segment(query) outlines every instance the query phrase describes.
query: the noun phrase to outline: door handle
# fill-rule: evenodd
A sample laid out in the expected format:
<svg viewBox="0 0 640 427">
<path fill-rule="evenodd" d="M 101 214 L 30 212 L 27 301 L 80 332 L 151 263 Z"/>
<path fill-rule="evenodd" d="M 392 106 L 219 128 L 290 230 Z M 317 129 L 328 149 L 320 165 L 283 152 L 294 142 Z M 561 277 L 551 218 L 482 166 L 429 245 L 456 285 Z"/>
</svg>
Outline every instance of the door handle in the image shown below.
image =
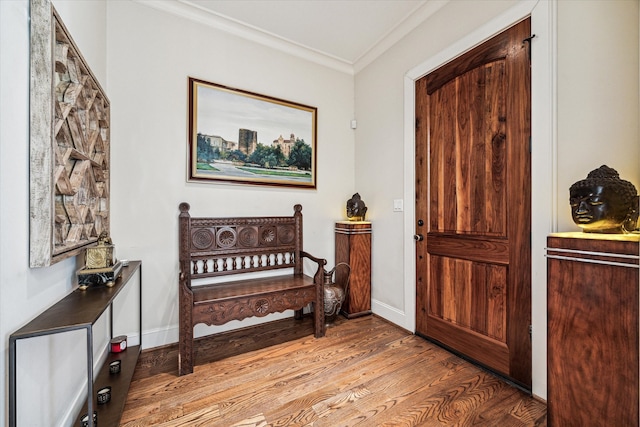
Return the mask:
<svg viewBox="0 0 640 427">
<path fill-rule="evenodd" d="M 424 240 L 424 238 L 422 234 L 416 234 L 415 233 L 414 238 L 416 241 L 420 241 Z"/>
</svg>

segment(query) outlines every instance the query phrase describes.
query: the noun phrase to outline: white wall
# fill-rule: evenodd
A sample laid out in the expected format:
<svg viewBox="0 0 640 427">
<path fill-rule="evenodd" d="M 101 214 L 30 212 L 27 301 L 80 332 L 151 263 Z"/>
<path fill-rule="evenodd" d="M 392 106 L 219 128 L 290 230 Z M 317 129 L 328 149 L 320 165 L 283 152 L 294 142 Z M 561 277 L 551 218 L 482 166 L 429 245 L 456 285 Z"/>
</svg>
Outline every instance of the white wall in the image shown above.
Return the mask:
<svg viewBox="0 0 640 427">
<path fill-rule="evenodd" d="M 8 336 L 72 290 L 76 264 L 74 259 L 69 259 L 48 268 L 29 269 L 29 7 L 29 2 L 25 0 L 0 2 L 0 127 L 0 283 L 0 327 L 3 350 L 0 354 L 0 378 L 8 378 Z M 57 336 L 18 342 L 18 391 L 19 425 L 43 426 L 68 423 L 71 407 L 77 399 L 86 372 L 75 368 L 86 365 L 84 337 L 82 333 L 69 333 Z M 106 10 L 104 1 L 80 2 L 56 0 L 55 6 L 92 69 L 104 87 L 106 72 L 106 58 L 104 52 L 106 44 Z M 0 420 L 6 424 L 8 413 L 8 384 L 5 380 L 0 395 L 4 396 L 0 411 Z M 95 330 L 99 340 L 104 338 L 106 322 L 102 318 Z"/>
<path fill-rule="evenodd" d="M 569 205 L 569 187 L 575 182 L 585 178 L 590 171 L 604 164 L 618 170 L 620 176 L 640 188 L 640 169 L 639 165 L 640 149 L 638 129 L 639 106 L 638 101 L 638 47 L 639 33 L 638 18 L 639 2 L 635 0 L 600 1 L 558 1 L 558 121 L 558 230 L 563 231 L 579 230 L 572 221 Z"/>
<path fill-rule="evenodd" d="M 374 224 L 372 289 L 374 311 L 411 330 L 414 326 L 415 280 L 414 248 L 411 240 L 414 226 L 413 163 L 413 127 L 412 80 L 429 71 L 429 67 L 443 63 L 531 13 L 534 38 L 532 75 L 533 109 L 532 199 L 534 208 L 532 248 L 533 393 L 546 400 L 546 264 L 543 257 L 546 233 L 572 226 L 566 198 L 561 192 L 598 165 L 589 161 L 606 159 L 620 171 L 623 177 L 635 183 L 639 172 L 638 123 L 638 2 L 634 1 L 560 2 L 562 13 L 556 13 L 556 2 L 487 2 L 451 1 L 421 26 L 356 75 L 356 110 L 358 121 L 356 136 L 356 188 L 368 203 Z M 405 214 L 392 213 L 393 199 L 404 198 Z M 559 50 L 581 50 L 575 56 L 564 58 Z M 627 123 L 612 131 L 606 123 Z M 578 141 L 572 134 L 577 128 L 584 139 Z M 557 28 L 558 55 L 561 59 L 555 62 Z M 609 32 L 604 40 L 595 40 L 603 32 Z M 556 74 L 567 73 L 565 78 L 558 77 L 556 86 Z M 603 138 L 610 130 L 615 138 Z M 591 153 L 586 156 L 582 154 L 584 148 Z"/>
<path fill-rule="evenodd" d="M 178 308 L 177 301 L 178 251 L 177 232 L 178 204 L 183 201 L 191 203 L 191 215 L 198 216 L 293 215 L 293 204 L 299 203 L 303 206 L 305 250 L 327 259 L 329 268 L 334 264 L 334 221 L 343 220 L 345 202 L 354 192 L 354 135 L 350 125 L 353 114 L 353 76 L 330 69 L 219 31 L 209 26 L 184 19 L 139 3 L 128 2 L 108 2 L 108 35 L 107 52 L 109 95 L 111 101 L 112 151 L 112 235 L 119 257 L 143 260 L 143 347 L 162 345 L 177 341 Z M 188 76 L 303 104 L 318 107 L 317 164 L 317 190 L 186 182 Z M 209 329 L 217 331 L 255 323 L 257 318 Z M 196 334 L 202 333 L 207 327 L 197 327 Z"/>
</svg>

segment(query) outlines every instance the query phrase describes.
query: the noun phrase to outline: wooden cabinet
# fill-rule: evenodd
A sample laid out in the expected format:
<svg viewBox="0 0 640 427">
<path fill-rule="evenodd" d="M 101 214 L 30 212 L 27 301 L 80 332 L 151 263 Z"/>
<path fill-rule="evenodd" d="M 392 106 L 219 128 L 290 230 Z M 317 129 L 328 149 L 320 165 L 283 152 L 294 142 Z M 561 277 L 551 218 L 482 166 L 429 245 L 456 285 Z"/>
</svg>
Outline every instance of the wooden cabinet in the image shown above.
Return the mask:
<svg viewBox="0 0 640 427">
<path fill-rule="evenodd" d="M 9 425 L 13 427 L 19 424 L 17 418 L 16 385 L 17 341 L 34 337 L 55 334 L 75 330 L 86 330 L 87 384 L 87 403 L 73 425 L 81 425 L 80 416 L 97 410 L 99 426 L 115 426 L 119 424 L 130 384 L 141 349 L 141 345 L 131 346 L 121 353 L 109 353 L 105 361 L 94 380 L 92 327 L 105 311 L 110 310 L 110 334 L 113 339 L 113 304 L 115 299 L 137 273 L 139 298 L 138 311 L 138 329 L 140 340 L 142 340 L 142 282 L 141 261 L 130 261 L 129 265 L 122 268 L 122 274 L 112 287 L 100 286 L 91 287 L 84 291 L 77 289 L 56 303 L 19 330 L 11 334 L 9 344 Z M 112 386 L 110 404 L 97 406 L 95 383 L 98 387 Z M 109 363 L 117 359 L 121 359 L 121 371 L 117 374 L 109 375 Z"/>
<path fill-rule="evenodd" d="M 348 293 L 342 306 L 341 313 L 348 318 L 352 318 L 371 314 L 371 235 L 372 231 L 371 222 L 365 221 L 341 221 L 335 223 L 335 265 L 344 262 L 350 265 L 351 271 Z M 346 279 L 347 269 L 337 268 L 336 273 L 336 283 L 343 283 Z"/>
<path fill-rule="evenodd" d="M 638 260 L 640 235 L 607 235 L 583 233 L 558 233 L 549 236 L 547 241 L 548 289 L 548 420 L 550 427 L 579 426 L 637 426 L 639 421 L 639 279 Z"/>
</svg>

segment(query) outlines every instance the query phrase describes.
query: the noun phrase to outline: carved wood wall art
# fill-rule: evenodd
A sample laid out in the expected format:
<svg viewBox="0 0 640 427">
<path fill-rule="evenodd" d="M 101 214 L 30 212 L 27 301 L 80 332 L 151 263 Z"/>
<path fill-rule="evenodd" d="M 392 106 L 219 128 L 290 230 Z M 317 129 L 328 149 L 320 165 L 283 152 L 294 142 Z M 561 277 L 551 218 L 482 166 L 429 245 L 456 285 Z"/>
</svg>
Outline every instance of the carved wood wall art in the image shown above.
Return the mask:
<svg viewBox="0 0 640 427">
<path fill-rule="evenodd" d="M 49 1 L 31 0 L 30 166 L 30 267 L 43 267 L 75 255 L 87 246 L 96 242 L 101 232 L 109 232 L 110 117 L 109 100 L 53 7 Z"/>
</svg>

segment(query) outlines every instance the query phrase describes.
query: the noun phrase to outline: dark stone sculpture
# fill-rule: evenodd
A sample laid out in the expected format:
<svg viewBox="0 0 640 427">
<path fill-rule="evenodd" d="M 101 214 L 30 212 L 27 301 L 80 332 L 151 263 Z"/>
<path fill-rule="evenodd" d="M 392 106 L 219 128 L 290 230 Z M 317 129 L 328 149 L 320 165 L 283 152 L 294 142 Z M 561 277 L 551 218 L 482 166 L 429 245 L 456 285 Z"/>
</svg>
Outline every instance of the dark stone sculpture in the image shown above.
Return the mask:
<svg viewBox="0 0 640 427">
<path fill-rule="evenodd" d="M 612 234 L 630 232 L 636 229 L 638 218 L 638 207 L 639 199 L 635 186 L 628 181 L 620 179 L 618 172 L 610 167 L 604 165 L 588 173 L 587 178 L 573 184 L 570 188 L 570 199 L 573 221 L 587 233 L 608 233 Z"/>
<path fill-rule="evenodd" d="M 364 221 L 367 210 L 367 208 L 364 202 L 360 197 L 359 193 L 355 193 L 352 198 L 347 201 L 346 206 L 346 210 L 347 216 L 349 220 L 358 221 Z"/>
</svg>

